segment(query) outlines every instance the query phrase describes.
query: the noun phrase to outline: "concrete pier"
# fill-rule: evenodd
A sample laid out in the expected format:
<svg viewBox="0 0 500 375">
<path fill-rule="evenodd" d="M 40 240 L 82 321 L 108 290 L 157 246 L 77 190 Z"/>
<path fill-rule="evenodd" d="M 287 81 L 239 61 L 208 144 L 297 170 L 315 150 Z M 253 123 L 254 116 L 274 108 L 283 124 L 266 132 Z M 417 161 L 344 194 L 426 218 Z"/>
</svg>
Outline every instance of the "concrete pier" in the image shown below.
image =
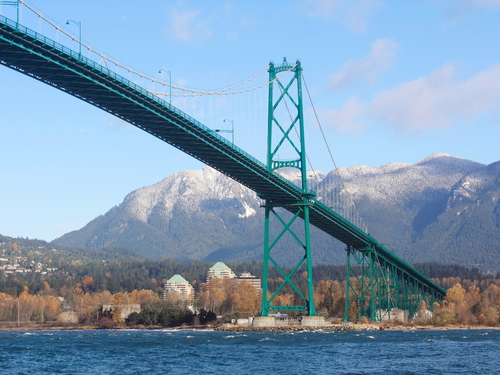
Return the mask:
<svg viewBox="0 0 500 375">
<path fill-rule="evenodd" d="M 252 326 L 255 327 L 275 327 L 276 325 L 276 318 L 274 317 L 255 317 L 253 320 Z"/>
<path fill-rule="evenodd" d="M 301 326 L 316 327 L 322 327 L 326 325 L 326 322 L 324 317 L 320 316 L 303 316 L 301 322 Z"/>
</svg>

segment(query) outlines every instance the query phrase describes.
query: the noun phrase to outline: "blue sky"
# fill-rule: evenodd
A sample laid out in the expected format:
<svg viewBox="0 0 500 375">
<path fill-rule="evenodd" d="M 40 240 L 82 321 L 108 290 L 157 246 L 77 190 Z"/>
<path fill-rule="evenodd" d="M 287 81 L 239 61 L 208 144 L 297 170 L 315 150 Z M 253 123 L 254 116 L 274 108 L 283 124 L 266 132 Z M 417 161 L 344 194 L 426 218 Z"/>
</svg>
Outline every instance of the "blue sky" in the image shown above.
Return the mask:
<svg viewBox="0 0 500 375">
<path fill-rule="evenodd" d="M 80 28 L 66 20 L 81 22 L 82 42 L 93 49 L 157 80 L 169 81 L 168 70 L 173 85 L 209 90 L 230 86 L 259 72 L 272 60 L 278 65 L 286 55 L 288 62 L 301 61 L 308 89 L 337 165 L 347 167 L 360 164 L 378 166 L 391 162 L 415 163 L 434 153 L 445 153 L 487 164 L 499 161 L 500 117 L 500 0 L 347 0 L 247 1 L 73 0 L 63 4 L 58 0 L 31 0 L 24 2 L 76 38 Z M 177 150 L 89 105 L 34 80 L 0 66 L 0 208 L 0 234 L 50 240 L 80 227 L 120 202 L 132 190 L 155 183 L 180 170 L 202 168 L 201 164 Z M 225 103 L 226 115 L 214 111 L 218 98 L 204 104 L 193 99 L 174 97 L 172 102 L 210 127 L 229 129 L 225 118 L 234 120 L 236 144 L 263 161 L 265 142 L 265 114 L 261 114 L 266 90 L 261 90 L 249 98 Z M 308 148 L 315 169 L 329 171 L 333 169 L 310 107 L 306 114 Z M 26 26 L 74 49 L 78 49 L 75 43 L 22 5 L 20 22 Z M 0 5 L 0 13 L 10 18 L 16 16 L 14 7 Z M 138 79 L 149 89 L 166 91 L 159 85 Z"/>
</svg>

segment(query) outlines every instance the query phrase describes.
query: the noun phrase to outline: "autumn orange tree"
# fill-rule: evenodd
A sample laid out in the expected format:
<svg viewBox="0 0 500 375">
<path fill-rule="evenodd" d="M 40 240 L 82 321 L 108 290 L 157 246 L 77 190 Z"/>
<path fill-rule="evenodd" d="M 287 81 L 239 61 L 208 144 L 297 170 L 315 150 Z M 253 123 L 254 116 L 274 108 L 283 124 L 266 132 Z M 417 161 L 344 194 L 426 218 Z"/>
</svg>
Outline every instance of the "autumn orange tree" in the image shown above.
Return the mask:
<svg viewBox="0 0 500 375">
<path fill-rule="evenodd" d="M 15 308 L 15 298 L 10 295 L 3 293 L 0 292 L 0 321 L 9 321 L 14 320 Z"/>
<path fill-rule="evenodd" d="M 87 293 L 79 295 L 80 301 L 79 305 L 76 310 L 78 313 L 78 320 L 80 324 L 91 325 L 96 324 L 99 322 L 101 310 L 103 305 L 112 304 L 113 302 L 113 298 L 112 294 L 108 291 L 97 293 Z"/>
<path fill-rule="evenodd" d="M 256 316 L 259 313 L 261 300 L 260 292 L 253 286 L 245 280 L 229 279 L 213 279 L 206 283 L 200 284 L 200 290 L 198 294 L 197 303 L 198 308 L 209 311 L 213 311 L 219 314 L 236 314 L 242 317 Z"/>
<path fill-rule="evenodd" d="M 492 283 L 481 293 L 479 287 L 472 285 L 465 289 L 460 283 L 456 283 L 453 287 L 449 288 L 446 296 L 442 303 L 434 303 L 434 321 L 436 325 L 457 324 L 475 324 L 496 325 L 500 324 L 500 287 Z"/>
<path fill-rule="evenodd" d="M 60 301 L 57 297 L 50 295 L 30 295 L 27 287 L 20 295 L 17 299 L 4 293 L 0 293 L 0 321 L 14 321 L 19 320 L 23 322 L 29 322 L 34 321 L 38 322 L 55 321 L 62 310 L 60 305 Z"/>
</svg>

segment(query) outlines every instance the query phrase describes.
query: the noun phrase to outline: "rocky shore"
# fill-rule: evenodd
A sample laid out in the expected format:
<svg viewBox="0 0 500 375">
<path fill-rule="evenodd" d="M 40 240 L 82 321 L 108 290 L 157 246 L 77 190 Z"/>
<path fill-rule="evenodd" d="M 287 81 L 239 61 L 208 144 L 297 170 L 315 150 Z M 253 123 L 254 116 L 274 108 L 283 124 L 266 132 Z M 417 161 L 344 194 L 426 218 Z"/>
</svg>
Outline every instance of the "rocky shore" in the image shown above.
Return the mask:
<svg viewBox="0 0 500 375">
<path fill-rule="evenodd" d="M 395 325 L 375 323 L 373 324 L 347 324 L 331 324 L 322 326 L 281 325 L 270 327 L 258 327 L 239 325 L 220 325 L 186 326 L 170 327 L 167 329 L 184 330 L 208 330 L 234 332 L 254 331 L 255 332 L 284 332 L 317 331 L 388 331 L 411 330 L 481 330 L 492 329 L 499 330 L 500 326 L 468 325 L 448 325 L 442 326 L 402 324 Z M 39 324 L 24 324 L 19 327 L 15 325 L 0 325 L 0 331 L 35 331 L 58 330 L 98 330 L 103 328 L 98 326 L 72 325 L 59 325 L 59 326 Z M 113 327 L 107 328 L 117 330 L 123 329 L 146 330 L 160 330 L 166 328 L 159 326 L 144 326 L 140 325 L 132 326 L 119 325 Z"/>
<path fill-rule="evenodd" d="M 376 331 L 384 329 L 377 325 L 366 325 L 336 324 L 334 325 L 327 325 L 319 327 L 310 326 L 290 325 L 283 325 L 267 327 L 238 326 L 234 325 L 229 325 L 214 327 L 214 330 L 218 331 L 239 332 L 250 331 L 259 332 L 257 331 L 266 332 L 277 332 L 300 331 L 316 331 L 320 330 L 325 331 Z"/>
</svg>

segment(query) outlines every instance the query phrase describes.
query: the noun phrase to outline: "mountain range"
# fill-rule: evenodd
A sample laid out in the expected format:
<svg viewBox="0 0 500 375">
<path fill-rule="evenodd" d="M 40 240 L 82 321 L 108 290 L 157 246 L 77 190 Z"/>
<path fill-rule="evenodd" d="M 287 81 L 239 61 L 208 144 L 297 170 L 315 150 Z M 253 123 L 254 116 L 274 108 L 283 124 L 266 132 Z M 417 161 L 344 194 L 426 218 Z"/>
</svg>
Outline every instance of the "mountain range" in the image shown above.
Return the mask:
<svg viewBox="0 0 500 375">
<path fill-rule="evenodd" d="M 348 192 L 371 235 L 409 263 L 431 262 L 460 264 L 494 272 L 500 270 L 500 162 L 486 165 L 444 154 L 434 154 L 415 164 L 391 163 L 379 167 L 359 166 L 338 169 L 327 174 L 319 173 L 317 190 L 333 192 L 338 188 Z M 122 203 L 90 222 L 82 229 L 65 234 L 53 242 L 66 246 L 93 249 L 127 247 L 148 258 L 172 257 L 179 260 L 236 261 L 262 259 L 264 209 L 260 208 L 263 202 L 253 192 L 209 167 L 203 169 L 182 171 L 167 177 L 159 183 L 136 190 L 127 195 Z M 312 234 L 313 259 L 315 263 L 340 264 L 345 261 L 344 245 L 313 227 Z M 291 264 L 303 254 L 289 235 L 276 247 L 276 259 Z M 285 170 L 282 175 L 293 180 L 298 173 Z M 300 224 L 296 223 L 297 233 L 301 231 Z M 339 175 L 344 183 L 339 184 Z"/>
</svg>

